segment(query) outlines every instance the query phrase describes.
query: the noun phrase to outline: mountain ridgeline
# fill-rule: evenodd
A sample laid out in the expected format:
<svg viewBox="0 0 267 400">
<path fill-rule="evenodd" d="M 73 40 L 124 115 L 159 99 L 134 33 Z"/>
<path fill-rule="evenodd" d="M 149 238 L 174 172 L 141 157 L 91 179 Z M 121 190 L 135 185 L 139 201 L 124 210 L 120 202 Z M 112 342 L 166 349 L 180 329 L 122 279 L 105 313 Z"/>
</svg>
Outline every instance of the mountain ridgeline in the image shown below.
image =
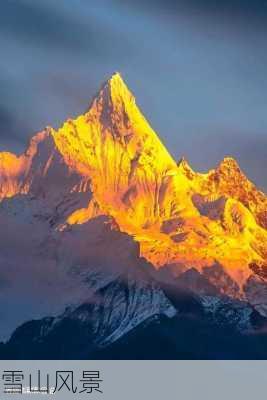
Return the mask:
<svg viewBox="0 0 267 400">
<path fill-rule="evenodd" d="M 34 348 L 31 359 L 46 354 L 66 358 L 109 357 L 113 358 L 142 357 L 133 351 L 139 341 L 145 343 L 150 332 L 155 333 L 155 348 L 152 343 L 147 357 L 157 358 L 158 341 L 166 340 L 166 358 L 265 357 L 258 340 L 265 341 L 265 320 L 267 316 L 267 198 L 243 173 L 234 159 L 227 157 L 214 169 L 204 174 L 195 172 L 184 158 L 176 162 L 168 152 L 141 112 L 120 74 L 116 73 L 104 84 L 86 112 L 74 119 L 69 119 L 57 130 L 50 127 L 32 137 L 26 152 L 19 156 L 6 152 L 0 154 L 0 221 L 3 228 L 0 233 L 0 275 L 2 327 L 0 353 L 4 357 L 26 357 L 22 346 Z M 199 338 L 207 345 L 207 337 L 218 334 L 218 348 L 214 345 L 205 352 L 187 350 L 193 343 L 184 341 L 184 348 L 174 343 L 192 326 L 199 327 Z M 67 352 L 68 344 L 61 351 L 57 345 L 60 333 L 68 327 L 68 338 L 77 337 L 75 345 Z M 228 349 L 223 341 L 222 330 L 230 334 L 232 342 Z M 234 350 L 236 339 L 241 343 L 236 354 Z M 248 355 L 247 341 L 254 343 Z M 128 341 L 132 347 L 131 352 L 126 351 Z"/>
</svg>

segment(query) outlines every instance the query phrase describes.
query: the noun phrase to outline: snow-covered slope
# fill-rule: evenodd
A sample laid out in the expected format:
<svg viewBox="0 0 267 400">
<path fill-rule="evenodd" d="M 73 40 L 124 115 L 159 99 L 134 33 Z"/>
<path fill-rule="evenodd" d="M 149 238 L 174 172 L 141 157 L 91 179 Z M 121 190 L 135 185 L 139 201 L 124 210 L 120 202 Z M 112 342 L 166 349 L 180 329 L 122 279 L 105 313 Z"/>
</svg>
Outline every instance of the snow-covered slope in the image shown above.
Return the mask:
<svg viewBox="0 0 267 400">
<path fill-rule="evenodd" d="M 95 305 L 91 311 L 94 316 L 94 329 L 101 329 L 103 341 L 114 340 L 146 319 L 159 313 L 167 315 L 176 311 L 153 279 L 161 279 L 165 282 L 180 279 L 179 284 L 202 295 L 209 291 L 209 295 L 226 296 L 243 301 L 247 301 L 261 313 L 267 316 L 267 233 L 266 229 L 267 199 L 246 177 L 233 159 L 227 157 L 213 170 L 205 174 L 195 173 L 184 158 L 177 164 L 170 155 L 137 106 L 134 98 L 119 74 L 114 74 L 103 86 L 85 113 L 74 119 L 68 119 L 57 131 L 50 127 L 34 136 L 24 154 L 18 156 L 8 153 L 0 153 L 0 275 L 0 309 L 2 317 L 2 337 L 7 337 L 15 327 L 27 320 L 62 314 L 67 306 L 71 309 L 85 303 L 105 287 L 103 296 L 104 308 Z M 121 276 L 127 276 L 127 299 L 120 283 Z M 131 278 L 137 269 L 138 277 Z"/>
</svg>

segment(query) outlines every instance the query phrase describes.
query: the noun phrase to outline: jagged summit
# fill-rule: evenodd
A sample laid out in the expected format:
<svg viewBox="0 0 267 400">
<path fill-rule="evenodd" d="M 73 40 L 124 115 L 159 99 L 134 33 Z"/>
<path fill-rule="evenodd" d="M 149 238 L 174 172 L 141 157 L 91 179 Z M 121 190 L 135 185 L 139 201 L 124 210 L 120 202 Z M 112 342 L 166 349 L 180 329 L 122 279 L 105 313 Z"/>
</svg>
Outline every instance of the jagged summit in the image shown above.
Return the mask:
<svg viewBox="0 0 267 400">
<path fill-rule="evenodd" d="M 30 195 L 37 199 L 40 195 L 47 202 L 48 197 L 54 196 L 49 204 L 57 207 L 52 220 L 60 220 L 68 226 L 84 224 L 98 215 L 103 215 L 113 218 L 121 230 L 133 236 L 140 245 L 140 254 L 158 267 L 168 264 L 184 264 L 189 267 L 201 268 L 219 261 L 240 284 L 250 275 L 249 263 L 256 260 L 263 262 L 266 258 L 267 228 L 267 199 L 245 176 L 234 159 L 226 157 L 218 167 L 205 174 L 195 173 L 184 157 L 177 164 L 173 159 L 136 104 L 135 99 L 119 73 L 114 73 L 94 98 L 89 110 L 75 119 L 68 119 L 59 130 L 48 129 L 36 135 L 31 142 L 28 150 L 20 157 L 0 155 L 0 198 L 13 197 L 18 194 Z M 64 206 L 64 215 L 58 216 L 58 198 L 63 202 L 67 200 L 72 207 Z M 76 195 L 79 199 L 72 202 L 68 199 Z M 85 193 L 82 201 L 79 197 L 79 193 Z"/>
<path fill-rule="evenodd" d="M 135 99 L 133 95 L 122 78 L 119 72 L 115 72 L 101 87 L 101 88 L 94 98 L 88 111 L 89 112 L 93 109 L 97 112 L 101 113 L 104 109 L 104 114 L 115 112 L 121 114 L 125 113 L 126 114 L 130 112 L 132 107 L 135 105 Z"/>
<path fill-rule="evenodd" d="M 108 87 L 111 92 L 121 92 L 121 94 L 125 93 L 126 91 L 130 92 L 130 91 L 123 79 L 123 78 L 120 72 L 116 72 L 111 75 L 111 76 L 106 82 L 103 86 Z"/>
<path fill-rule="evenodd" d="M 68 120 L 58 131 L 54 131 L 53 135 L 57 148 L 71 168 L 83 174 L 89 175 L 92 180 L 92 184 L 99 201 L 107 207 L 112 207 L 113 211 L 120 205 L 121 209 L 127 212 L 127 219 L 135 218 L 145 223 L 158 217 L 159 209 L 157 198 L 163 181 L 171 170 L 176 170 L 176 164 L 136 104 L 135 99 L 117 72 L 102 87 L 94 99 L 88 112 L 74 120 Z"/>
<path fill-rule="evenodd" d="M 195 172 L 194 171 L 191 167 L 189 163 L 185 157 L 184 156 L 177 162 L 177 166 L 179 170 L 180 171 L 186 175 L 189 179 L 191 179 L 195 176 Z"/>
<path fill-rule="evenodd" d="M 114 80 L 119 80 L 123 82 L 123 79 L 121 73 L 119 71 L 115 71 L 110 77 L 110 78 L 107 79 L 107 82 Z"/>
<path fill-rule="evenodd" d="M 187 159 L 184 156 L 180 158 L 177 162 L 177 167 L 183 169 L 187 170 L 188 169 L 192 171 L 193 172 L 194 172 L 192 168 Z"/>
<path fill-rule="evenodd" d="M 187 160 L 183 155 L 178 161 L 177 164 L 178 168 L 179 166 L 184 167 L 190 166 L 189 165 L 189 164 Z"/>
<path fill-rule="evenodd" d="M 110 96 L 113 102 L 114 101 L 115 102 L 119 100 L 119 99 L 125 101 L 129 101 L 129 99 L 133 99 L 133 96 L 130 91 L 127 85 L 124 81 L 120 73 L 119 72 L 115 72 L 102 86 L 98 95 L 104 93 Z"/>
<path fill-rule="evenodd" d="M 116 85 L 117 84 L 118 84 L 122 85 L 127 86 L 124 81 L 122 76 L 120 72 L 116 71 L 106 80 L 106 81 L 103 85 L 103 86 L 108 85 L 112 86 L 112 83 Z"/>
<path fill-rule="evenodd" d="M 228 157 L 224 157 L 222 161 L 218 164 L 217 169 L 218 170 L 223 170 L 241 171 L 238 163 L 233 157 L 227 156 Z"/>
</svg>

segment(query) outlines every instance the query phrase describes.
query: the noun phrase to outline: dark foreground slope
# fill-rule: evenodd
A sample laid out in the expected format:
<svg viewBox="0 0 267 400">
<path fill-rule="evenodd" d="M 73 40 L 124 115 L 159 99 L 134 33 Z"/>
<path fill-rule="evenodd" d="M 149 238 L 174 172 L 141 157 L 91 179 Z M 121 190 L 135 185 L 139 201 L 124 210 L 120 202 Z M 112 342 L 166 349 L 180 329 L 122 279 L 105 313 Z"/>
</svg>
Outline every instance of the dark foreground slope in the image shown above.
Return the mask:
<svg viewBox="0 0 267 400">
<path fill-rule="evenodd" d="M 67 310 L 61 317 L 31 321 L 18 328 L 7 343 L 0 346 L 0 359 L 111 359 L 115 360 L 136 359 L 176 359 L 180 360 L 215 359 L 267 359 L 267 335 L 264 328 L 266 321 L 253 310 L 246 321 L 243 316 L 248 314 L 246 304 L 234 304 L 226 299 L 222 299 L 216 310 L 210 311 L 195 295 L 169 287 L 164 287 L 165 293 L 177 310 L 177 314 L 171 318 L 161 314 L 154 315 L 111 343 L 102 344 L 93 324 L 93 304 L 84 304 L 73 310 Z"/>
</svg>

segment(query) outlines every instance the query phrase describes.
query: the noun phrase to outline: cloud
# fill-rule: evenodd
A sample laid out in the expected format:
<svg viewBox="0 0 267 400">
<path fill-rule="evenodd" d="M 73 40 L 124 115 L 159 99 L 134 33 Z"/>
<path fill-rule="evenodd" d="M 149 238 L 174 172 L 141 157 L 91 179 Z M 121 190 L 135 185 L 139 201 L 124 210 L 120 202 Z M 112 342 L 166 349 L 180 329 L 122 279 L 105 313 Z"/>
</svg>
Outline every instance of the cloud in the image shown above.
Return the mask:
<svg viewBox="0 0 267 400">
<path fill-rule="evenodd" d="M 189 12 L 197 14 L 220 16 L 220 17 L 227 16 L 228 18 L 235 19 L 239 17 L 242 19 L 249 19 L 251 23 L 262 21 L 267 19 L 267 4 L 265 0 L 226 0 L 222 1 L 218 0 L 153 0 L 153 7 L 150 0 L 137 0 L 133 2 L 130 0 L 117 0 L 117 4 L 126 4 L 130 7 L 139 7 L 151 12 L 155 9 L 157 13 L 160 10 L 166 13 Z"/>
<path fill-rule="evenodd" d="M 175 158 L 185 155 L 197 168 L 208 169 L 226 155 L 236 155 L 250 175 L 262 186 L 267 186 L 262 175 L 267 166 L 262 147 L 262 141 L 267 129 L 266 96 L 267 84 L 266 75 L 267 61 L 266 44 L 267 28 L 260 22 L 266 17 L 266 8 L 260 0 L 253 2 L 237 0 L 233 1 L 161 0 L 150 1 L 108 0 L 79 0 L 67 1 L 39 0 L 6 0 L 1 7 L 0 24 L 0 43 L 2 54 L 0 61 L 0 150 L 23 151 L 27 141 L 34 133 L 48 125 L 58 127 L 66 118 L 75 116 L 85 111 L 91 99 L 103 81 L 116 70 L 120 70 L 137 98 L 138 103 Z M 250 146 L 256 151 L 248 156 Z"/>
<path fill-rule="evenodd" d="M 30 0 L 20 0 L 19 2 L 15 0 L 6 0 L 1 6 L 0 22 L 2 34 L 17 37 L 20 41 L 24 41 L 30 43 L 38 42 L 46 45 L 50 48 L 59 46 L 64 48 L 73 47 L 80 48 L 84 46 L 86 40 L 92 47 L 95 42 L 91 40 L 90 29 L 90 24 L 87 28 L 81 25 L 69 14 L 57 5 L 52 8 L 51 3 L 42 1 L 37 2 Z M 84 40 L 80 39 L 84 36 Z"/>
</svg>

